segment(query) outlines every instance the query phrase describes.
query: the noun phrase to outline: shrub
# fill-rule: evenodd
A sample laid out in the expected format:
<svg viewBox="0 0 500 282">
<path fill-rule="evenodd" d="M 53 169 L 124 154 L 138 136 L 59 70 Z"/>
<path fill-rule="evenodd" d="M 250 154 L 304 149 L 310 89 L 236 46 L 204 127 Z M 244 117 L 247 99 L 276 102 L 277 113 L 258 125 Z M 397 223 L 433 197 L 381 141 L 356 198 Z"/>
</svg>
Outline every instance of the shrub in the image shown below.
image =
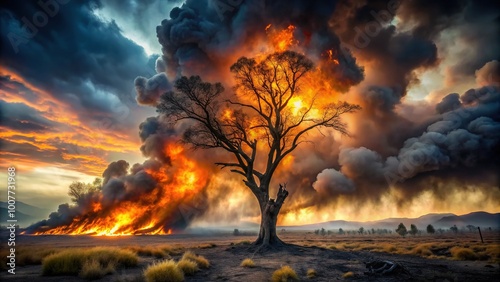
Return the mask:
<svg viewBox="0 0 500 282">
<path fill-rule="evenodd" d="M 284 266 L 279 269 L 275 271 L 272 275 L 271 281 L 274 282 L 282 282 L 295 281 L 299 281 L 299 279 L 295 271 L 289 266 Z"/>
<path fill-rule="evenodd" d="M 453 258 L 459 260 L 476 260 L 479 258 L 478 257 L 471 249 L 460 247 L 454 247 L 450 249 L 450 252 Z"/>
<path fill-rule="evenodd" d="M 249 258 L 244 259 L 241 263 L 240 266 L 245 267 L 251 268 L 255 267 L 255 264 L 253 260 Z"/>
<path fill-rule="evenodd" d="M 199 270 L 197 263 L 193 261 L 189 260 L 180 260 L 177 264 L 178 267 L 184 274 L 189 276 L 192 275 Z"/>
<path fill-rule="evenodd" d="M 209 261 L 205 258 L 202 256 L 197 255 L 190 251 L 187 252 L 186 251 L 182 257 L 182 260 L 190 260 L 194 262 L 201 268 L 208 268 L 210 265 Z"/>
<path fill-rule="evenodd" d="M 164 261 L 150 265 L 144 272 L 146 282 L 179 282 L 184 281 L 184 274 L 175 262 L 174 260 L 164 260 Z"/>
<path fill-rule="evenodd" d="M 317 276 L 317 274 L 315 270 L 313 269 L 308 269 L 307 272 L 307 277 L 311 279 Z"/>
</svg>

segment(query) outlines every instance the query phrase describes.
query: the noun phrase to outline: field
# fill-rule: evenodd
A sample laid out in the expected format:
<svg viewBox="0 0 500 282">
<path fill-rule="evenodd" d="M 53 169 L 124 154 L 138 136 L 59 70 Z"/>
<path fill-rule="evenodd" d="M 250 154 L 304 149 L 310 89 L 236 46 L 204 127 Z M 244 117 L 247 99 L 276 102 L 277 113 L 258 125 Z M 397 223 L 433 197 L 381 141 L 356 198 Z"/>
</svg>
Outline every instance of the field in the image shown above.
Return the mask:
<svg viewBox="0 0 500 282">
<path fill-rule="evenodd" d="M 280 250 L 273 250 L 257 254 L 249 244 L 255 236 L 236 236 L 228 233 L 197 235 L 189 234 L 107 237 L 83 236 L 26 236 L 18 235 L 16 245 L 16 275 L 10 275 L 5 271 L 6 249 L 2 248 L 2 272 L 0 280 L 17 281 L 84 281 L 93 279 L 97 281 L 145 281 L 145 269 L 154 264 L 159 272 L 164 267 L 182 268 L 185 281 L 273 281 L 276 276 L 293 270 L 300 281 L 332 281 L 336 280 L 371 281 L 500 281 L 500 240 L 498 232 L 487 232 L 483 234 L 485 242 L 481 243 L 477 235 L 472 233 L 410 236 L 404 238 L 397 235 L 318 235 L 311 232 L 281 232 L 280 236 L 284 241 L 293 245 Z M 383 275 L 367 274 L 366 263 L 375 261 L 392 261 L 400 266 L 399 271 Z M 82 260 L 74 269 L 62 275 L 57 274 L 61 267 L 57 260 Z M 199 256 L 205 257 L 207 261 L 195 261 Z M 279 268 L 281 272 L 273 274 Z"/>
</svg>

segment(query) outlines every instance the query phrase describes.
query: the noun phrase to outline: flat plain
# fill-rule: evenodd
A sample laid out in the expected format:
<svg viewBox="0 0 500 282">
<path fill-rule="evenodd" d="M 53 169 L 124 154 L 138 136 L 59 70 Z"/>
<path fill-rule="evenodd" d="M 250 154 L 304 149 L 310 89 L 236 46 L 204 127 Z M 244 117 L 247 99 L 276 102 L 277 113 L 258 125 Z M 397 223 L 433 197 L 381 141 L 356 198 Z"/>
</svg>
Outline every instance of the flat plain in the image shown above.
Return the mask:
<svg viewBox="0 0 500 282">
<path fill-rule="evenodd" d="M 402 237 L 396 234 L 380 235 L 345 235 L 331 234 L 322 236 L 313 232 L 289 232 L 283 231 L 278 235 L 289 245 L 283 248 L 257 252 L 250 242 L 256 237 L 248 235 L 235 236 L 228 233 L 121 236 L 64 236 L 54 235 L 32 236 L 18 235 L 16 239 L 16 275 L 8 274 L 6 270 L 6 248 L 2 248 L 1 258 L 3 267 L 0 277 L 1 281 L 88 281 L 81 275 L 43 275 L 43 264 L 46 257 L 64 251 L 80 252 L 97 247 L 114 248 L 128 250 L 137 255 L 137 264 L 131 267 L 117 267 L 94 281 L 145 281 L 144 271 L 152 264 L 171 259 L 179 261 L 185 252 L 190 251 L 209 260 L 210 266 L 185 277 L 185 281 L 270 281 L 274 271 L 284 266 L 290 266 L 301 281 L 340 281 L 344 280 L 363 281 L 500 281 L 500 234 L 496 231 L 483 232 L 484 244 L 475 233 L 420 235 Z M 375 261 L 389 261 L 398 265 L 398 270 L 387 274 L 370 274 L 366 264 Z M 252 259 L 254 267 L 240 266 L 244 259 Z M 1 236 L 4 241 L 6 233 Z"/>
</svg>

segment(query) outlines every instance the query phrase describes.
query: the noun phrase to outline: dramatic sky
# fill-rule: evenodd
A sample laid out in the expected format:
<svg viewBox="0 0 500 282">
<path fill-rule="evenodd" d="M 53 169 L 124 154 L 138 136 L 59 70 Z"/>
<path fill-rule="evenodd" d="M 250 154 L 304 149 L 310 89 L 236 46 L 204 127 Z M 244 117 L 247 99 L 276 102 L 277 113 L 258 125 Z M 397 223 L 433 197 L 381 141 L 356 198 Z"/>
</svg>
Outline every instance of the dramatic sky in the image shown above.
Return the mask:
<svg viewBox="0 0 500 282">
<path fill-rule="evenodd" d="M 363 110 L 346 118 L 351 136 L 347 137 L 327 131 L 315 135 L 286 161 L 285 168 L 277 173 L 276 183 L 287 182 L 291 193 L 283 209 L 282 223 L 311 222 L 338 219 L 363 220 L 402 216 L 417 216 L 432 212 L 452 212 L 460 214 L 480 210 L 499 213 L 500 98 L 499 11 L 494 1 L 336 1 L 198 0 L 20 1 L 2 1 L 0 12 L 1 44 L 0 57 L 0 131 L 1 181 L 6 183 L 6 168 L 13 165 L 17 170 L 18 199 L 30 204 L 55 210 L 69 199 L 66 189 L 74 181 L 90 182 L 96 177 L 105 177 L 104 198 L 129 199 L 148 193 L 160 184 L 150 179 L 160 167 L 169 166 L 179 175 L 191 165 L 177 166 L 172 147 L 168 156 L 165 150 L 181 133 L 169 132 L 154 107 L 162 93 L 168 90 L 179 75 L 198 74 L 211 81 L 220 81 L 231 91 L 230 65 L 240 56 L 261 53 L 281 31 L 290 30 L 294 37 L 290 47 L 303 52 L 321 66 L 327 50 L 336 65 L 325 73 L 337 99 L 359 104 Z M 186 148 L 187 158 L 205 169 L 203 190 L 209 203 L 198 220 L 199 224 L 236 220 L 255 220 L 259 216 L 256 204 L 237 177 L 209 165 L 221 152 L 191 152 Z"/>
</svg>

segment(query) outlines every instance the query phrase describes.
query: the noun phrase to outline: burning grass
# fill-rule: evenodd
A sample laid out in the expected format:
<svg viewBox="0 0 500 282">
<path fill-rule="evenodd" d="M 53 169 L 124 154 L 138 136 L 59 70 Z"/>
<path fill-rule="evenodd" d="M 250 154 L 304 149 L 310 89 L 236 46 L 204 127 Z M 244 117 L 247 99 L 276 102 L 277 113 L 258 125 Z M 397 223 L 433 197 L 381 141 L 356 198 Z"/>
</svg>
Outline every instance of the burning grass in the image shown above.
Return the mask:
<svg viewBox="0 0 500 282">
<path fill-rule="evenodd" d="M 105 247 L 98 247 L 87 250 L 81 249 L 73 249 L 62 251 L 49 255 L 42 260 L 42 274 L 45 275 L 87 275 L 91 277 L 100 273 L 108 274 L 112 270 L 114 271 L 115 267 L 131 267 L 136 266 L 138 262 L 138 258 L 136 254 L 129 250 Z"/>
<path fill-rule="evenodd" d="M 252 268 L 256 266 L 253 260 L 249 258 L 244 259 L 241 263 L 240 266 L 250 268 Z"/>
<path fill-rule="evenodd" d="M 271 281 L 274 282 L 284 282 L 295 281 L 299 281 L 299 278 L 295 271 L 289 266 L 284 266 L 272 273 Z"/>
<path fill-rule="evenodd" d="M 182 270 L 178 267 L 177 263 L 173 260 L 164 260 L 164 261 L 152 264 L 144 272 L 145 282 L 179 282 L 184 281 L 184 275 Z"/>
</svg>

